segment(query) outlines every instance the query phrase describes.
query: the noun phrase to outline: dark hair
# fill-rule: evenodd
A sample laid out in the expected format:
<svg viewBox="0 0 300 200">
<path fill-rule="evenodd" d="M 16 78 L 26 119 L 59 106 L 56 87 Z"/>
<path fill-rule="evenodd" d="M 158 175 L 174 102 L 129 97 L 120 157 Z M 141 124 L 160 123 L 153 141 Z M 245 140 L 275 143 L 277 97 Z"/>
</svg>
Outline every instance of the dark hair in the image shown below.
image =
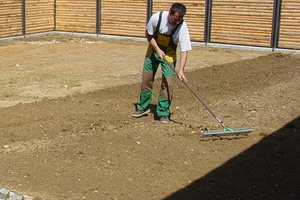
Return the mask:
<svg viewBox="0 0 300 200">
<path fill-rule="evenodd" d="M 175 3 L 171 6 L 170 11 L 172 15 L 176 13 L 176 12 L 178 13 L 180 17 L 184 17 L 184 16 L 186 13 L 186 8 L 183 4 L 179 3 Z"/>
</svg>

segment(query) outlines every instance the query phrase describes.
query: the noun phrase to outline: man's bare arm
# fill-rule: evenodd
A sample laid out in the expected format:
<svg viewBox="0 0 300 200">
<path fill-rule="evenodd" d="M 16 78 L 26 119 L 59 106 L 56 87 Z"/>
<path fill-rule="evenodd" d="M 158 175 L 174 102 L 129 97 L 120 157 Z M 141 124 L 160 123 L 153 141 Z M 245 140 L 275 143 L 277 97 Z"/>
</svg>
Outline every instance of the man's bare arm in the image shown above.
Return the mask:
<svg viewBox="0 0 300 200">
<path fill-rule="evenodd" d="M 187 79 L 184 72 L 184 69 L 186 65 L 188 55 L 188 51 L 184 51 L 186 52 L 181 52 L 180 56 L 180 60 L 178 73 L 178 77 L 180 80 L 181 81 L 187 81 Z"/>
</svg>

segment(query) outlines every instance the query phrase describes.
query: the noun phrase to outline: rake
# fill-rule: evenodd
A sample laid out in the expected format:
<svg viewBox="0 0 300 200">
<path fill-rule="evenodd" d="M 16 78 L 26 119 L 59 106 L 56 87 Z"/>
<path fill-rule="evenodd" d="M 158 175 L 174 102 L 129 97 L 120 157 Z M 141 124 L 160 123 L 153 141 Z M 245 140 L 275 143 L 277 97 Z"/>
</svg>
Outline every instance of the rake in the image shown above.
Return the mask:
<svg viewBox="0 0 300 200">
<path fill-rule="evenodd" d="M 186 81 L 182 81 L 192 93 L 203 105 L 208 111 L 216 120 L 220 125 L 221 125 L 222 129 L 216 130 L 205 130 L 202 135 L 203 137 L 216 136 L 220 136 L 239 135 L 246 135 L 255 130 L 256 129 L 248 128 L 249 127 L 243 128 L 230 128 L 226 126 L 225 125 L 223 121 L 213 112 L 198 94 L 188 85 Z M 175 73 L 177 76 L 178 74 L 174 67 L 165 59 L 160 59 L 156 54 L 156 58 L 162 62 L 166 63 Z"/>
</svg>

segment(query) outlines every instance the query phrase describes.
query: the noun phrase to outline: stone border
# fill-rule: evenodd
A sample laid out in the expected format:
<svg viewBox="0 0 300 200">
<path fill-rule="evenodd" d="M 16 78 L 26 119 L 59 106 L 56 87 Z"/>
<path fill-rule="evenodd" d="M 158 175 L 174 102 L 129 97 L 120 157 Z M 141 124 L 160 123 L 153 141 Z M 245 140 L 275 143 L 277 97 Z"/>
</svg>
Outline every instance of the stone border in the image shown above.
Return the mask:
<svg viewBox="0 0 300 200">
<path fill-rule="evenodd" d="M 34 200 L 34 197 L 32 197 L 25 195 L 19 194 L 21 193 L 14 192 L 4 188 L 0 188 L 0 200 Z"/>
</svg>

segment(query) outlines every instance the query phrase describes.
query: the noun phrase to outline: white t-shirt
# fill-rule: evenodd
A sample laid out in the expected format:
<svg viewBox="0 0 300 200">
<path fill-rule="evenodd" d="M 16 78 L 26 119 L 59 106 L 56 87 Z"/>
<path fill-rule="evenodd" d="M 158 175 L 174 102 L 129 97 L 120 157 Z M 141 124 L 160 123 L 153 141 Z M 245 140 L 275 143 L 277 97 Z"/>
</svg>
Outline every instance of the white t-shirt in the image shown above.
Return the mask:
<svg viewBox="0 0 300 200">
<path fill-rule="evenodd" d="M 173 36 L 173 41 L 175 44 L 179 44 L 182 53 L 183 52 L 188 51 L 192 49 L 190 39 L 190 37 L 187 25 L 185 21 L 183 21 L 179 26 Z M 164 34 L 170 35 L 172 32 L 176 27 L 177 26 L 174 26 L 168 22 L 168 17 L 169 11 L 163 11 L 160 27 L 159 33 Z M 157 28 L 159 19 L 159 13 L 161 12 L 158 12 L 151 16 L 146 28 L 149 35 L 154 35 L 155 32 Z"/>
</svg>

